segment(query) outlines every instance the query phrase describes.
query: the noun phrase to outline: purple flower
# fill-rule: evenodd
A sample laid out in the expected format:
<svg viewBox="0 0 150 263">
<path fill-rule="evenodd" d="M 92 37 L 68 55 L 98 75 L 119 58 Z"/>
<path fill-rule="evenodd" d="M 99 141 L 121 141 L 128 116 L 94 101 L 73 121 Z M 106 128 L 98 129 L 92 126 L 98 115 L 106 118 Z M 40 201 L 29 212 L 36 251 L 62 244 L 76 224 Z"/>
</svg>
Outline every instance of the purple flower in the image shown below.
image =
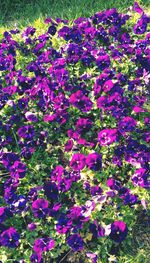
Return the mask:
<svg viewBox="0 0 150 263">
<path fill-rule="evenodd" d="M 128 230 L 126 224 L 122 221 L 115 221 L 115 222 L 111 224 L 111 232 L 109 236 L 111 237 L 109 238 L 116 242 L 119 243 L 120 243 L 126 238 Z"/>
<path fill-rule="evenodd" d="M 0 207 L 0 223 L 2 223 L 6 218 L 6 208 L 4 207 Z"/>
<path fill-rule="evenodd" d="M 136 170 L 132 176 L 131 179 L 133 183 L 133 185 L 142 187 L 143 188 L 148 188 L 148 185 L 150 188 L 150 181 L 146 180 L 148 179 L 148 174 L 146 169 L 141 168 L 137 170 Z"/>
<path fill-rule="evenodd" d="M 35 217 L 39 218 L 43 218 L 47 216 L 49 211 L 49 205 L 48 201 L 42 198 L 35 200 L 32 204 L 32 210 L 34 214 Z"/>
<path fill-rule="evenodd" d="M 99 56 L 96 60 L 96 64 L 100 70 L 103 70 L 109 67 L 110 65 L 110 59 L 108 55 L 101 55 L 103 56 Z"/>
<path fill-rule="evenodd" d="M 18 196 L 16 196 L 14 200 L 14 202 L 13 200 L 10 206 L 11 211 L 14 213 L 21 213 L 21 212 L 26 210 L 27 208 L 26 206 L 27 200 L 24 196 L 20 195 Z"/>
<path fill-rule="evenodd" d="M 19 159 L 18 155 L 14 153 L 11 153 L 7 152 L 9 153 L 4 153 L 2 156 L 2 162 L 5 168 L 10 169 L 10 167 L 16 162 L 14 161 L 19 161 Z"/>
<path fill-rule="evenodd" d="M 30 257 L 30 262 L 33 263 L 44 263 L 43 258 L 42 260 L 42 255 L 40 254 L 33 253 Z"/>
<path fill-rule="evenodd" d="M 10 172 L 10 176 L 17 178 L 23 178 L 25 176 L 26 170 L 26 165 L 24 163 L 17 161 L 16 160 L 12 166 L 11 165 Z"/>
<path fill-rule="evenodd" d="M 53 200 L 57 200 L 58 198 L 58 189 L 57 185 L 53 182 L 45 182 L 44 186 L 43 190 L 44 188 L 44 193 L 48 199 Z"/>
<path fill-rule="evenodd" d="M 147 29 L 147 25 L 148 25 L 150 19 L 144 14 L 143 14 L 140 19 L 139 19 L 137 23 L 134 27 L 133 29 L 134 33 L 139 35 L 140 34 L 144 34 L 145 33 Z"/>
<path fill-rule="evenodd" d="M 98 186 L 91 186 L 90 190 L 90 194 L 93 196 L 97 195 L 101 195 L 102 194 L 102 190 L 100 186 L 96 185 Z"/>
<path fill-rule="evenodd" d="M 38 119 L 35 114 L 36 113 L 29 112 L 29 111 L 25 113 L 25 116 L 28 121 L 33 122 L 37 122 L 38 120 Z"/>
<path fill-rule="evenodd" d="M 67 214 L 62 213 L 58 219 L 58 223 L 56 225 L 56 231 L 60 234 L 64 234 L 68 232 L 72 225 L 72 223 L 71 219 L 70 219 L 65 215 Z"/>
<path fill-rule="evenodd" d="M 79 119 L 78 119 L 76 123 L 76 127 L 77 131 L 82 132 L 84 132 L 90 130 L 90 129 L 92 126 L 92 121 L 89 119 L 85 118 L 81 118 Z"/>
<path fill-rule="evenodd" d="M 25 139 L 32 139 L 34 136 L 35 135 L 34 128 L 33 126 L 22 126 L 22 127 L 18 129 L 18 136 Z"/>
<path fill-rule="evenodd" d="M 70 97 L 69 101 L 73 106 L 78 108 L 79 109 L 84 112 L 87 112 L 91 110 L 93 105 L 92 101 L 88 98 L 90 97 L 85 96 L 81 90 L 76 91 L 78 92 L 73 93 Z"/>
<path fill-rule="evenodd" d="M 126 132 L 130 132 L 134 130 L 137 123 L 132 117 L 125 117 L 119 122 L 118 126 L 118 130 L 123 133 Z"/>
<path fill-rule="evenodd" d="M 36 239 L 34 243 L 33 250 L 37 253 L 35 254 L 40 255 L 44 252 L 49 251 L 53 249 L 55 245 L 55 241 L 51 238 L 39 238 L 41 239 Z"/>
<path fill-rule="evenodd" d="M 133 194 L 128 193 L 127 195 L 126 193 L 123 199 L 125 205 L 127 205 L 131 206 L 137 203 L 138 201 L 138 196 Z"/>
<path fill-rule="evenodd" d="M 28 227 L 29 231 L 32 231 L 36 229 L 36 224 L 35 223 L 32 223 L 28 224 Z"/>
<path fill-rule="evenodd" d="M 143 14 L 144 11 L 143 10 L 139 5 L 138 2 L 134 2 L 133 8 L 133 12 L 134 11 L 140 14 Z"/>
<path fill-rule="evenodd" d="M 83 246 L 84 244 L 83 240 L 79 234 L 72 234 L 74 235 L 70 235 L 67 239 L 67 242 L 70 247 L 71 247 L 74 252 L 80 251 L 83 250 Z"/>
<path fill-rule="evenodd" d="M 84 155 L 80 153 L 75 154 L 73 155 L 71 160 L 70 163 L 71 168 L 75 171 L 79 171 L 83 169 L 85 166 L 86 159 Z"/>
<path fill-rule="evenodd" d="M 73 148 L 73 141 L 74 140 L 70 139 L 65 143 L 64 147 L 65 145 L 65 151 L 68 152 Z"/>
<path fill-rule="evenodd" d="M 15 228 L 11 227 L 10 228 L 2 232 L 2 234 L 0 236 L 0 242 L 2 245 L 3 246 L 9 247 L 10 248 L 14 248 L 18 247 L 19 243 L 20 236 L 16 230 Z"/>
<path fill-rule="evenodd" d="M 117 139 L 117 129 L 105 129 L 101 131 L 100 131 L 98 135 L 98 140 L 100 145 L 103 146 L 109 145 L 116 141 Z"/>
<path fill-rule="evenodd" d="M 108 187 L 112 190 L 119 190 L 121 187 L 121 183 L 113 178 L 109 178 L 107 181 L 107 183 L 106 183 Z"/>
<path fill-rule="evenodd" d="M 102 156 L 100 154 L 96 153 L 93 153 L 89 154 L 86 158 L 86 165 L 87 165 L 89 169 L 96 171 L 99 171 L 102 167 Z"/>
<path fill-rule="evenodd" d="M 55 26 L 53 25 L 51 25 L 48 29 L 48 33 L 53 36 L 56 34 L 57 30 Z"/>
<path fill-rule="evenodd" d="M 64 39 L 68 41 L 71 37 L 70 34 L 71 36 L 71 29 L 69 27 L 65 26 L 61 28 L 58 32 L 59 37 L 63 37 Z"/>
<path fill-rule="evenodd" d="M 89 228 L 90 232 L 93 234 L 93 238 L 97 238 L 102 237 L 105 235 L 105 231 L 103 227 L 100 226 L 96 220 L 95 219 L 94 223 L 90 223 Z"/>
<path fill-rule="evenodd" d="M 92 263 L 97 263 L 98 257 L 95 253 L 87 252 L 86 255 L 89 259 L 90 257 L 90 259 Z"/>
</svg>

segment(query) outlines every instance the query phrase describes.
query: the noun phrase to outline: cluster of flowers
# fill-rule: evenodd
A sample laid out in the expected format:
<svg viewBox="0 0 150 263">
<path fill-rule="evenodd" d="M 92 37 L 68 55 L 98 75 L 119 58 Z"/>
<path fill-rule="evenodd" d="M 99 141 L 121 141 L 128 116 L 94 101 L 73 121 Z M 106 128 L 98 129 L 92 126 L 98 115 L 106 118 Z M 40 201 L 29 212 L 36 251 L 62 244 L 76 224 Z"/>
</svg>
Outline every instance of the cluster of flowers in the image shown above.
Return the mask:
<svg viewBox="0 0 150 263">
<path fill-rule="evenodd" d="M 41 35 L 35 27 L 28 27 L 23 32 L 16 28 L 9 31 L 5 31 L 0 42 L 0 149 L 0 166 L 1 170 L 0 187 L 1 194 L 0 221 L 0 246 L 7 251 L 8 259 L 18 253 L 17 262 L 27 262 L 27 258 L 32 262 L 43 263 L 46 255 L 55 256 L 53 252 L 59 251 L 57 256 L 71 248 L 74 252 L 86 249 L 87 256 L 93 262 L 97 262 L 98 254 L 97 245 L 103 238 L 108 242 L 120 244 L 127 236 L 129 226 L 126 217 L 126 211 L 146 208 L 146 200 L 139 197 L 141 188 L 146 197 L 147 190 L 150 186 L 148 175 L 150 157 L 148 144 L 150 140 L 149 126 L 150 120 L 148 113 L 148 87 L 150 83 L 150 34 L 148 30 L 150 19 L 136 2 L 131 10 L 126 14 L 119 13 L 115 8 L 97 13 L 89 18 L 79 18 L 72 22 L 66 20 L 46 18 Z M 15 248 L 14 251 L 7 248 Z"/>
</svg>

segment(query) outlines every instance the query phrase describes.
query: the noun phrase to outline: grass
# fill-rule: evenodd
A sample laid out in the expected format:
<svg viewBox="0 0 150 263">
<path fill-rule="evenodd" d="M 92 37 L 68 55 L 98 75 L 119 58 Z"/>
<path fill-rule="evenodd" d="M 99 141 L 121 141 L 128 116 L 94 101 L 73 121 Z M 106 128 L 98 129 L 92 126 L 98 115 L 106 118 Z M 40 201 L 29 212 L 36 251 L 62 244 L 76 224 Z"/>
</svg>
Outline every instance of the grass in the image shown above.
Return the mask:
<svg viewBox="0 0 150 263">
<path fill-rule="evenodd" d="M 0 26 L 13 24 L 16 22 L 24 27 L 35 20 L 40 17 L 54 17 L 52 18 L 60 17 L 66 19 L 74 19 L 81 16 L 85 17 L 90 16 L 96 12 L 106 9 L 109 9 L 114 7 L 119 9 L 119 11 L 124 11 L 130 6 L 134 4 L 134 0 L 42 0 L 2 0 L 0 2 Z M 139 0 L 140 4 L 146 8 L 150 6 L 150 0 Z"/>
</svg>

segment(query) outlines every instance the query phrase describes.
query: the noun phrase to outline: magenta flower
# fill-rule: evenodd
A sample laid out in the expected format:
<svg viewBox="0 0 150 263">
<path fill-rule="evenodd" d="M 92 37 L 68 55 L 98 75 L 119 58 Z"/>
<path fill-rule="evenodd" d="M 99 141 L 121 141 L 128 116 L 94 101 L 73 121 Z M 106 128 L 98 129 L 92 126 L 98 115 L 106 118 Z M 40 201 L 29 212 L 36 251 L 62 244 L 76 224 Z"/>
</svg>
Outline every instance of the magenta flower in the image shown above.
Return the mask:
<svg viewBox="0 0 150 263">
<path fill-rule="evenodd" d="M 100 170 L 102 167 L 102 156 L 100 154 L 96 153 L 93 153 L 89 154 L 86 158 L 86 165 L 87 165 L 89 169 L 96 171 Z"/>
<path fill-rule="evenodd" d="M 0 223 L 2 223 L 6 218 L 6 208 L 4 207 L 0 207 Z"/>
<path fill-rule="evenodd" d="M 76 127 L 77 131 L 82 132 L 86 131 L 87 129 L 87 131 L 90 130 L 91 126 L 92 128 L 92 121 L 89 119 L 84 118 L 80 118 L 80 120 L 79 118 L 76 124 Z"/>
<path fill-rule="evenodd" d="M 78 154 L 74 154 L 70 162 L 70 164 L 71 168 L 75 171 L 79 171 L 83 169 L 85 167 L 86 159 L 84 155 L 80 153 L 76 153 Z"/>
<path fill-rule="evenodd" d="M 43 218 L 47 216 L 49 212 L 49 205 L 48 201 L 42 198 L 35 200 L 32 204 L 32 210 L 34 214 L 35 217 L 39 218 Z"/>
<path fill-rule="evenodd" d="M 34 243 L 33 249 L 36 253 L 38 256 L 38 254 L 40 255 L 44 252 L 49 251 L 53 249 L 55 245 L 55 241 L 51 238 L 39 238 L 41 239 L 36 239 Z"/>
<path fill-rule="evenodd" d="M 77 92 L 72 94 L 70 97 L 69 102 L 75 107 L 84 112 L 87 112 L 91 110 L 93 105 L 92 101 L 85 95 L 84 95 L 82 91 L 78 90 Z"/>
<path fill-rule="evenodd" d="M 104 146 L 109 145 L 116 141 L 118 136 L 117 133 L 117 129 L 105 129 L 101 131 L 100 131 L 98 135 L 98 141 L 101 146 Z"/>
<path fill-rule="evenodd" d="M 24 163 L 17 161 L 16 160 L 12 166 L 11 165 L 10 172 L 10 176 L 17 178 L 23 178 L 25 176 L 26 170 L 26 165 Z"/>
<path fill-rule="evenodd" d="M 68 152 L 73 148 L 73 140 L 71 139 L 69 139 L 64 146 L 65 146 L 65 151 Z"/>
</svg>

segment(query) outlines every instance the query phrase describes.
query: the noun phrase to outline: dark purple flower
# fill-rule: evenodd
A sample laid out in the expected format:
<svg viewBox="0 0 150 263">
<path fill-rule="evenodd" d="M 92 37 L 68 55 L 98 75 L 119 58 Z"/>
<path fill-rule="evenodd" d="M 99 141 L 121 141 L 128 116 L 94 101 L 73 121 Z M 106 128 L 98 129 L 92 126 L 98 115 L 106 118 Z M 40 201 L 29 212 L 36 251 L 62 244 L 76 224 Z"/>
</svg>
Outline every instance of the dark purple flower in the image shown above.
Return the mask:
<svg viewBox="0 0 150 263">
<path fill-rule="evenodd" d="M 44 193 L 48 199 L 53 200 L 57 200 L 58 198 L 58 189 L 57 185 L 53 182 L 45 182 L 43 189 L 44 189 Z"/>
<path fill-rule="evenodd" d="M 3 246 L 9 247 L 10 248 L 14 248 L 18 247 L 19 243 L 20 236 L 16 230 L 15 228 L 11 227 L 7 229 L 8 230 L 3 231 L 1 235 L 0 236 L 0 242 L 2 245 Z"/>
<path fill-rule="evenodd" d="M 100 70 L 103 70 L 109 67 L 110 65 L 110 59 L 108 55 L 101 55 L 103 56 L 99 56 L 96 60 L 96 64 Z"/>
<path fill-rule="evenodd" d="M 144 14 L 143 14 L 140 19 L 139 19 L 137 23 L 134 27 L 133 29 L 134 33 L 139 35 L 140 34 L 144 34 L 145 33 L 147 29 L 147 25 L 148 25 L 150 19 Z"/>
<path fill-rule="evenodd" d="M 84 244 L 83 240 L 79 234 L 72 234 L 74 235 L 70 235 L 67 239 L 67 242 L 70 247 L 71 247 L 74 252 L 80 251 L 83 250 L 83 246 Z"/>
<path fill-rule="evenodd" d="M 34 128 L 33 126 L 23 126 L 19 128 L 18 131 L 18 136 L 25 139 L 32 139 L 34 136 L 35 135 Z"/>
<path fill-rule="evenodd" d="M 40 254 L 33 253 L 30 257 L 30 262 L 33 263 L 44 263 L 43 258 L 42 260 L 42 255 Z"/>
<path fill-rule="evenodd" d="M 134 130 L 137 123 L 136 120 L 131 117 L 125 117 L 119 122 L 118 126 L 118 130 L 121 132 L 130 132 Z"/>
<path fill-rule="evenodd" d="M 68 218 L 66 214 L 62 213 L 58 219 L 58 223 L 56 225 L 56 231 L 60 234 L 64 234 L 68 232 L 72 225 L 72 223 L 71 219 Z"/>
<path fill-rule="evenodd" d="M 51 25 L 48 29 L 48 33 L 53 36 L 56 34 L 57 30 L 55 26 L 53 25 Z"/>
<path fill-rule="evenodd" d="M 128 230 L 126 224 L 122 221 L 115 221 L 115 222 L 111 224 L 111 232 L 109 236 L 111 237 L 109 238 L 116 242 L 119 243 L 120 243 L 126 238 Z"/>
<path fill-rule="evenodd" d="M 100 186 L 91 186 L 90 190 L 90 194 L 93 196 L 97 195 L 101 195 L 102 194 L 102 190 Z"/>
<path fill-rule="evenodd" d="M 93 238 L 97 238 L 102 237 L 105 235 L 105 231 L 103 227 L 100 226 L 96 220 L 92 223 L 90 223 L 89 228 L 90 232 L 93 234 Z"/>
<path fill-rule="evenodd" d="M 137 203 L 138 201 L 138 196 L 133 194 L 128 193 L 128 194 L 125 195 L 123 199 L 125 205 L 127 205 L 131 206 Z"/>
<path fill-rule="evenodd" d="M 99 171 L 102 167 L 102 156 L 100 154 L 96 153 L 93 153 L 89 154 L 86 158 L 86 165 L 87 165 L 89 169 L 96 171 Z"/>
<path fill-rule="evenodd" d="M 5 168 L 10 169 L 10 167 L 16 162 L 14 161 L 19 161 L 19 158 L 17 154 L 9 152 L 5 153 L 2 155 L 2 162 Z"/>
</svg>

